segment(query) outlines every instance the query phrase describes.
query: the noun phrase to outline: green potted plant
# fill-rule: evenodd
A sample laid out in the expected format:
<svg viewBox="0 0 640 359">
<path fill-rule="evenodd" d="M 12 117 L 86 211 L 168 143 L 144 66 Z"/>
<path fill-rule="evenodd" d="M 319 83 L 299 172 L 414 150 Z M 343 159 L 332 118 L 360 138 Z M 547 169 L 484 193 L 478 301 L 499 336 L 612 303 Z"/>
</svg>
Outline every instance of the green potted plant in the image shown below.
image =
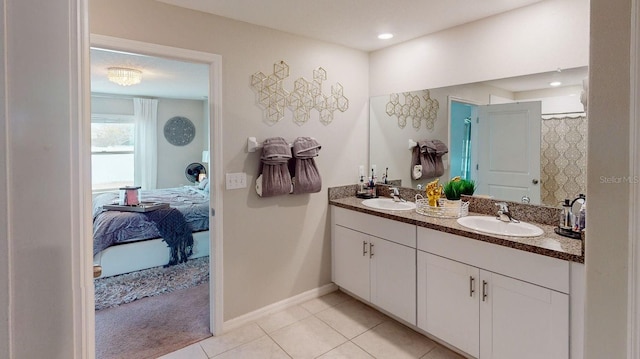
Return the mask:
<svg viewBox="0 0 640 359">
<path fill-rule="evenodd" d="M 443 190 L 445 194 L 447 200 L 454 201 L 460 200 L 461 195 L 473 195 L 476 188 L 475 182 L 472 180 L 463 179 L 459 177 L 454 177 L 444 186 Z"/>
</svg>

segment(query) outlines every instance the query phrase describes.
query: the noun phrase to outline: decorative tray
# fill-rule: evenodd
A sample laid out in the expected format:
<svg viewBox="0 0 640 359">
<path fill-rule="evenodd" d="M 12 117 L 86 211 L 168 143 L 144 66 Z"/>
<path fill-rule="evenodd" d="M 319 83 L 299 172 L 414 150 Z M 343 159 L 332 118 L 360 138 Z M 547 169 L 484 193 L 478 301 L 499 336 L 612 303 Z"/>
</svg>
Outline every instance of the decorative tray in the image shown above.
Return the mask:
<svg viewBox="0 0 640 359">
<path fill-rule="evenodd" d="M 469 206 L 469 202 L 457 201 L 452 201 L 445 199 L 439 199 L 438 202 L 439 206 L 435 207 L 429 205 L 429 200 L 418 194 L 415 199 L 416 207 L 416 212 L 420 214 L 432 217 L 445 218 L 457 218 L 469 215 L 468 214 Z"/>
<path fill-rule="evenodd" d="M 156 210 L 163 208 L 169 208 L 169 203 L 151 202 L 140 202 L 138 205 L 132 206 L 112 204 L 108 204 L 103 206 L 104 210 L 122 211 L 131 212 L 148 212 Z"/>
<path fill-rule="evenodd" d="M 559 228 L 561 227 L 557 227 L 553 229 L 555 233 L 563 236 L 575 239 L 581 239 L 581 233 L 579 232 L 573 231 L 569 229 Z"/>
</svg>

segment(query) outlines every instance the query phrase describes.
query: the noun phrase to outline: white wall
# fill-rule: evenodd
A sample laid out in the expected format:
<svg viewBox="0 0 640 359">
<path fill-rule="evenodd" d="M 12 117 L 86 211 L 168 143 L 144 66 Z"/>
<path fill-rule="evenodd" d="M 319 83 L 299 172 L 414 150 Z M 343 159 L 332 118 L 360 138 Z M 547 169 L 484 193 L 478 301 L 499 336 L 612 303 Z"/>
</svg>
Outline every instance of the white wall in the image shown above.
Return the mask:
<svg viewBox="0 0 640 359">
<path fill-rule="evenodd" d="M 327 187 L 354 183 L 358 164 L 367 164 L 368 132 L 368 57 L 365 53 L 199 12 L 182 9 L 154 1 L 91 0 L 91 33 L 156 43 L 222 55 L 223 166 L 224 172 L 247 172 L 249 188 L 229 191 L 220 189 L 224 202 L 224 319 L 227 320 L 330 282 L 330 234 L 327 213 Z M 349 108 L 346 113 L 336 112 L 334 122 L 327 126 L 320 124 L 316 111 L 305 125 L 299 126 L 292 122 L 291 112 L 287 110 L 285 119 L 274 125 L 264 123 L 262 110 L 256 105 L 256 95 L 250 87 L 250 76 L 259 71 L 270 75 L 274 63 L 282 60 L 290 65 L 290 77 L 284 81 L 284 89 L 292 89 L 294 80 L 300 77 L 313 79 L 313 70 L 320 66 L 326 70 L 328 79 L 323 83 L 323 92 L 328 93 L 332 83 L 340 82 L 349 101 Z M 261 141 L 268 137 L 281 136 L 290 141 L 299 136 L 314 136 L 323 147 L 316 160 L 323 182 L 323 192 L 314 194 L 259 198 L 253 188 L 259 165 L 259 153 L 247 153 L 246 144 L 248 136 L 255 136 Z M 126 13 L 121 12 L 122 7 L 129 8 Z"/>
<path fill-rule="evenodd" d="M 202 152 L 208 145 L 208 127 L 205 123 L 206 119 L 203 112 L 206 101 L 196 100 L 166 99 L 159 99 L 158 112 L 158 188 L 166 188 L 175 187 L 192 184 L 187 179 L 184 173 L 186 167 L 191 163 L 196 162 L 201 163 L 202 157 Z M 165 123 L 174 116 L 181 116 L 186 117 L 192 121 L 196 129 L 196 136 L 192 142 L 184 146 L 175 146 L 169 143 L 164 136 L 163 131 Z"/>
<path fill-rule="evenodd" d="M 589 130 L 587 188 L 589 204 L 585 259 L 586 279 L 585 359 L 612 358 L 626 358 L 627 323 L 628 259 L 628 236 L 630 183 L 604 183 L 600 177 L 624 177 L 630 175 L 629 159 L 638 153 L 630 153 L 629 137 L 630 127 L 630 55 L 631 1 L 591 0 L 590 89 L 588 103 Z"/>
<path fill-rule="evenodd" d="M 1 86 L 0 89 L 0 309 L 0 342 L 0 357 L 5 358 L 9 358 L 10 327 L 9 316 L 10 291 L 9 274 L 9 253 L 8 204 L 8 152 L 7 133 L 8 119 L 6 115 L 6 107 L 7 109 L 5 86 Z M 0 83 L 6 84 L 6 70 L 5 66 L 6 54 L 5 37 L 0 35 L 0 54 L 2 54 L 0 65 Z M 3 0 L 0 3 L 0 28 L 5 29 L 5 8 L 6 2 Z"/>
<path fill-rule="evenodd" d="M 542 106 L 541 110 L 543 115 L 548 114 L 573 112 L 577 113 L 584 112 L 584 106 L 580 100 L 580 95 L 582 91 L 582 86 L 567 86 L 562 88 L 519 92 L 515 94 L 514 100 L 519 101 L 542 101 Z"/>
<path fill-rule="evenodd" d="M 202 150 L 208 147 L 208 119 L 205 115 L 205 108 L 208 101 L 198 100 L 158 98 L 158 123 L 157 127 L 158 141 L 158 188 L 164 188 L 177 187 L 191 184 L 184 174 L 185 169 L 190 163 L 202 161 Z M 164 124 L 174 116 L 182 116 L 192 120 L 196 129 L 196 136 L 192 142 L 184 146 L 174 146 L 167 141 L 163 134 Z M 118 114 L 133 115 L 133 101 L 131 97 L 116 97 L 109 95 L 91 96 L 92 114 Z"/>
<path fill-rule="evenodd" d="M 84 57 L 78 33 L 83 8 L 74 0 L 54 0 L 45 2 L 30 0 L 5 0 L 5 25 L 2 32 L 6 47 L 3 56 L 6 66 L 2 83 L 5 91 L 2 103 L 6 106 L 2 125 L 0 185 L 6 185 L 0 207 L 0 273 L 2 278 L 0 292 L 0 358 L 81 358 L 82 339 L 93 335 L 92 328 L 82 329 L 81 324 L 85 284 L 90 284 L 90 267 L 80 259 L 90 255 L 90 233 L 83 233 L 81 229 L 92 224 L 86 216 L 90 211 L 90 190 L 82 185 L 90 178 L 86 158 L 80 154 L 85 149 L 81 144 L 87 137 L 80 119 L 88 115 L 82 108 L 83 94 L 78 91 L 82 86 L 79 77 L 80 61 Z M 83 238 L 88 240 L 85 253 L 74 251 Z M 10 318 L 10 338 L 5 337 L 7 313 Z M 5 290 L 8 278 L 10 287 L 8 303 Z M 7 273 L 6 260 L 8 255 L 10 263 Z M 93 297 L 92 293 L 87 293 L 89 303 Z"/>
<path fill-rule="evenodd" d="M 406 42 L 389 48 L 373 52 L 370 56 L 370 95 L 375 96 L 390 93 L 448 86 L 550 71 L 560 68 L 574 68 L 588 65 L 589 37 L 589 0 L 547 0 L 511 12 L 505 13 Z"/>
</svg>

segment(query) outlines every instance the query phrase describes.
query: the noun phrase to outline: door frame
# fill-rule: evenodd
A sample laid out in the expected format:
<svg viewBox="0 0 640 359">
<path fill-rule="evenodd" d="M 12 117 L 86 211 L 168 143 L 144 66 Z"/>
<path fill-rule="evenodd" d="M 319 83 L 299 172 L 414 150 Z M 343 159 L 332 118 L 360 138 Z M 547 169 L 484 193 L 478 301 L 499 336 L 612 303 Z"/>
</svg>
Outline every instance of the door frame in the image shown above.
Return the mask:
<svg viewBox="0 0 640 359">
<path fill-rule="evenodd" d="M 630 77 L 630 116 L 629 161 L 630 177 L 633 181 L 629 188 L 630 193 L 628 240 L 629 249 L 628 264 L 628 301 L 627 309 L 628 313 L 627 350 L 627 358 L 631 359 L 640 357 L 640 221 L 640 191 L 637 184 L 633 185 L 640 177 L 640 157 L 636 156 L 640 148 L 640 101 L 636 100 L 640 92 L 640 3 L 636 0 L 632 0 L 631 22 Z"/>
<path fill-rule="evenodd" d="M 167 58 L 184 61 L 203 63 L 209 66 L 209 149 L 211 154 L 210 177 L 212 191 L 210 195 L 210 223 L 209 227 L 210 257 L 210 283 L 209 287 L 210 307 L 210 330 L 213 335 L 221 334 L 223 329 L 223 225 L 222 214 L 224 181 L 222 163 L 223 138 L 222 133 L 222 59 L 220 55 L 132 40 L 95 34 L 90 34 L 90 46 Z M 95 327 L 95 317 L 91 317 L 88 324 Z M 87 233 L 91 233 L 91 229 L 87 229 Z M 92 263 L 92 257 L 87 262 Z M 88 290 L 94 290 L 91 286 Z M 91 188 L 90 183 L 87 188 Z M 84 120 L 90 121 L 90 118 Z"/>
<path fill-rule="evenodd" d="M 447 98 L 447 118 L 448 122 L 447 135 L 448 146 L 451 147 L 451 124 L 452 106 L 452 102 L 460 103 L 475 106 L 472 115 L 471 150 L 470 148 L 472 162 L 471 167 L 471 179 L 477 182 L 477 172 L 473 163 L 474 161 L 477 162 L 477 122 L 472 121 L 477 118 L 477 107 L 483 105 L 483 104 L 477 101 L 466 99 L 450 95 Z M 451 162 L 450 154 L 447 154 L 447 159 L 448 177 L 452 177 L 450 168 Z"/>
</svg>

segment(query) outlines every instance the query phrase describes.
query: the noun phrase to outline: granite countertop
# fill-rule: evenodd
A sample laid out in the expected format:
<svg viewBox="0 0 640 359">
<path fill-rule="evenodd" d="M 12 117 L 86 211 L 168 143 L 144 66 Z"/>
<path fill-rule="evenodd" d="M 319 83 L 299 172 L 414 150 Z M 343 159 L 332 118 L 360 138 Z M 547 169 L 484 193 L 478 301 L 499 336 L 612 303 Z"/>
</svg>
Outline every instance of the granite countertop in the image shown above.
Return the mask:
<svg viewBox="0 0 640 359">
<path fill-rule="evenodd" d="M 544 234 L 537 237 L 515 237 L 485 234 L 464 227 L 457 223 L 456 219 L 431 217 L 420 214 L 414 211 L 397 211 L 372 209 L 361 204 L 362 199 L 351 196 L 339 198 L 333 198 L 329 200 L 329 204 L 348 209 L 423 227 L 458 235 L 473 239 L 513 248 L 573 262 L 584 263 L 583 241 L 561 236 L 554 232 L 554 226 L 531 222 L 542 229 Z M 486 214 L 474 213 L 468 215 L 479 215 L 486 216 Z"/>
</svg>

